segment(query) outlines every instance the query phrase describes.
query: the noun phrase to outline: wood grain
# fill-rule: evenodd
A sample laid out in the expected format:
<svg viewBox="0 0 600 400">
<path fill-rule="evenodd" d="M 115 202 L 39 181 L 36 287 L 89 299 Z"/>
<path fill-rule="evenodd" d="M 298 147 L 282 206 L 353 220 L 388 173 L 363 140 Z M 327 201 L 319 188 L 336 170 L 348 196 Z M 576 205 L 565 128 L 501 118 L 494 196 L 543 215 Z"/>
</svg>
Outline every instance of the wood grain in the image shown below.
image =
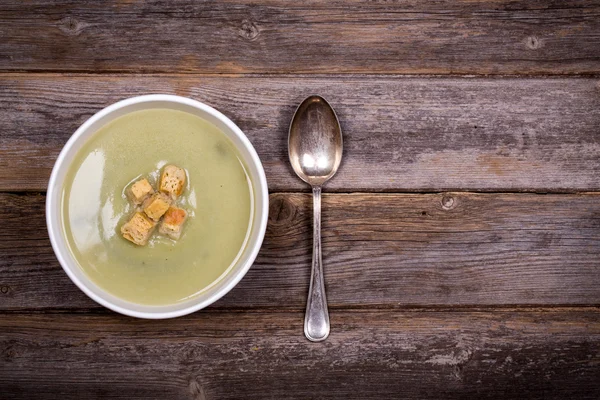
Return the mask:
<svg viewBox="0 0 600 400">
<path fill-rule="evenodd" d="M 411 0 L 399 2 L 359 0 L 322 2 L 315 0 L 291 3 L 283 0 L 242 0 L 191 2 L 185 0 L 169 1 L 16 1 L 3 1 L 0 10 L 0 70 L 25 71 L 199 72 L 206 73 L 315 73 L 500 74 L 580 74 L 600 72 L 600 3 L 596 1 L 522 1 L 472 0 L 426 2 Z"/>
<path fill-rule="evenodd" d="M 323 199 L 323 254 L 328 300 L 331 308 L 362 307 L 383 307 L 509 305 L 600 305 L 600 195 L 551 195 L 446 193 L 424 195 L 344 194 L 326 194 Z M 6 225 L 20 228 L 1 230 L 0 236 L 0 310 L 69 309 L 94 309 L 99 307 L 79 291 L 58 265 L 47 238 L 43 216 L 44 196 L 1 194 L 0 220 Z M 311 249 L 311 202 L 308 194 L 272 194 L 269 221 L 266 238 L 256 263 L 235 289 L 215 304 L 214 308 L 242 309 L 257 308 L 303 310 L 308 289 Z"/>
<path fill-rule="evenodd" d="M 145 321 L 112 315 L 46 315 L 8 314 L 0 316 L 0 389 L 5 400 L 17 398 L 55 399 L 238 399 L 381 399 L 385 398 L 420 399 L 460 398 L 537 399 L 597 399 L 600 395 L 600 310 L 588 310 L 461 312 L 422 311 L 406 312 L 361 312 L 335 311 L 331 313 L 332 330 L 328 341 L 318 344 L 308 342 L 302 335 L 302 313 L 197 313 L 192 316 L 165 321 Z"/>
<path fill-rule="evenodd" d="M 5 399 L 417 399 L 600 399 L 600 72 L 600 1 L 468 0 L 425 2 L 414 0 L 347 0 L 287 2 L 282 0 L 235 0 L 191 2 L 187 0 L 27 1 L 6 0 L 0 3 L 0 218 L 0 362 L 0 398 Z M 230 116 L 250 138 L 264 165 L 271 190 L 269 224 L 263 248 L 249 273 L 228 295 L 207 309 L 185 317 L 164 321 L 144 321 L 117 315 L 91 301 L 65 276 L 52 251 L 44 222 L 44 192 L 54 160 L 69 137 L 89 116 L 119 99 L 149 93 L 170 93 L 202 100 Z M 326 343 L 310 343 L 301 335 L 311 256 L 311 205 L 307 187 L 292 173 L 287 158 L 287 129 L 296 106 L 311 93 L 325 96 L 338 111 L 346 146 L 341 170 L 327 186 L 323 202 L 323 254 L 332 328 Z"/>
<path fill-rule="evenodd" d="M 326 97 L 338 112 L 344 135 L 344 157 L 340 171 L 326 187 L 326 191 L 434 191 L 451 190 L 494 191 L 579 191 L 600 190 L 600 83 L 597 79 L 479 79 L 342 76 L 320 77 L 193 77 L 177 75 L 154 76 L 30 75 L 8 75 L 0 76 L 0 190 L 45 190 L 51 168 L 61 148 L 78 126 L 94 113 L 117 100 L 136 95 L 152 93 L 174 93 L 203 101 L 227 114 L 244 130 L 257 150 L 265 168 L 271 191 L 309 190 L 292 172 L 287 156 L 287 131 L 296 106 L 308 95 L 318 93 Z"/>
</svg>

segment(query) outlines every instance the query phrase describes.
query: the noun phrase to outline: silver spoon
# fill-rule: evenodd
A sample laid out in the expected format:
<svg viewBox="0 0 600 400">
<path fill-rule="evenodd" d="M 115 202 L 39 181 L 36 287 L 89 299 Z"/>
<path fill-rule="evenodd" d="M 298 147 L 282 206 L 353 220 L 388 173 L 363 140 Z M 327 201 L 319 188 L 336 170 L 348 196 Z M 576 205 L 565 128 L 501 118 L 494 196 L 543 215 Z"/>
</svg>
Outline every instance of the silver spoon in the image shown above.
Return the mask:
<svg viewBox="0 0 600 400">
<path fill-rule="evenodd" d="M 296 111 L 290 126 L 288 141 L 288 151 L 291 164 L 296 174 L 304 181 L 312 186 L 314 212 L 312 270 L 304 326 L 305 336 L 312 341 L 323 341 L 329 336 L 330 326 L 323 275 L 321 248 L 321 186 L 336 173 L 341 161 L 343 145 L 341 129 L 335 112 L 325 99 L 319 96 L 310 96 L 302 102 Z"/>
</svg>

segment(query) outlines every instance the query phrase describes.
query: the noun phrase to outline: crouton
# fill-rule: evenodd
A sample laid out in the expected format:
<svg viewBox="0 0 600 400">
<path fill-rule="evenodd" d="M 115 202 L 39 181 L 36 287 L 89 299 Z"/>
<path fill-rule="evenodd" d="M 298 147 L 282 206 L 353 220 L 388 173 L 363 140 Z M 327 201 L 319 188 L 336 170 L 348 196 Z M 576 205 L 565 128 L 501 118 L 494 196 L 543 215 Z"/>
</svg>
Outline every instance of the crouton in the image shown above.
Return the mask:
<svg viewBox="0 0 600 400">
<path fill-rule="evenodd" d="M 128 222 L 121 227 L 121 232 L 123 237 L 128 240 L 139 246 L 145 246 L 147 243 L 156 225 L 157 224 L 140 212 L 136 212 Z"/>
<path fill-rule="evenodd" d="M 171 206 L 166 212 L 159 228 L 159 232 L 177 241 L 180 237 L 182 232 L 182 227 L 187 218 L 187 212 L 183 209 L 177 207 Z"/>
<path fill-rule="evenodd" d="M 161 177 L 159 190 L 167 194 L 174 200 L 182 193 L 185 185 L 186 179 L 186 174 L 183 169 L 173 165 L 168 165 L 164 167 Z"/>
<path fill-rule="evenodd" d="M 152 220 L 157 221 L 163 216 L 168 209 L 171 203 L 171 199 L 166 195 L 162 193 L 155 193 L 143 203 L 142 208 L 146 215 L 152 219 Z"/>
<path fill-rule="evenodd" d="M 145 201 L 147 197 L 154 193 L 154 190 L 150 184 L 147 179 L 144 178 L 135 182 L 129 189 L 127 192 L 128 195 L 134 204 L 135 205 L 140 205 Z"/>
</svg>

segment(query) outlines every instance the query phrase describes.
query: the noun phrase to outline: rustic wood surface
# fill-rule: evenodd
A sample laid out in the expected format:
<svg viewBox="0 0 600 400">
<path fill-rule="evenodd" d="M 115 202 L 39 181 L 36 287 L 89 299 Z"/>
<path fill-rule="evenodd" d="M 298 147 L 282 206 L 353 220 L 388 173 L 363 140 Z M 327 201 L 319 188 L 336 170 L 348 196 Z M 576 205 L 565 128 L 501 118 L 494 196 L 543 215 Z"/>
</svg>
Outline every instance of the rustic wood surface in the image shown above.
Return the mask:
<svg viewBox="0 0 600 400">
<path fill-rule="evenodd" d="M 170 321 L 142 321 L 114 315 L 68 314 L 18 314 L 0 319 L 1 334 L 11 339 L 0 341 L 0 385 L 3 389 L 3 399 L 19 398 L 35 389 L 35 398 L 220 399 L 291 399 L 474 398 L 593 399 L 600 390 L 600 309 L 561 309 L 552 311 L 496 310 L 491 312 L 415 310 L 411 312 L 337 311 L 331 313 L 332 333 L 326 342 L 314 344 L 301 337 L 303 312 L 204 312 Z"/>
<path fill-rule="evenodd" d="M 0 7 L 3 18 L 0 28 L 0 69 L 16 71 L 67 71 L 257 73 L 341 73 L 529 74 L 575 74 L 600 72 L 600 45 L 598 39 L 600 28 L 600 3 L 596 1 L 549 1 L 447 0 L 434 2 L 370 0 L 330 1 L 240 0 L 192 2 L 186 0 L 164 1 L 42 1 L 5 0 Z"/>
<path fill-rule="evenodd" d="M 60 150 L 70 135 L 92 114 L 111 103 L 131 96 L 150 93 L 173 93 L 201 100 L 227 113 L 249 136 L 264 164 L 271 191 L 307 190 L 307 186 L 294 175 L 287 158 L 287 133 L 292 116 L 298 104 L 308 95 L 318 93 L 326 97 L 335 108 L 342 125 L 345 141 L 343 165 L 339 172 L 327 186 L 328 191 L 428 191 L 451 190 L 501 191 L 587 191 L 600 189 L 600 79 L 484 79 L 454 78 L 432 79 L 400 77 L 340 76 L 321 78 L 288 76 L 218 77 L 101 75 L 9 75 L 0 76 L 0 149 L 0 190 L 45 190 L 51 168 Z"/>
<path fill-rule="evenodd" d="M 0 2 L 0 248 L 0 399 L 414 399 L 473 398 L 600 399 L 600 1 L 466 0 L 437 2 L 366 0 L 285 2 L 281 0 L 171 1 L 8 1 Z M 89 300 L 65 275 L 52 252 L 45 227 L 44 206 L 47 181 L 58 152 L 78 126 L 98 110 L 122 98 L 149 93 L 172 93 L 203 101 L 230 116 L 248 136 L 262 159 L 271 191 L 268 233 L 257 261 L 237 287 L 208 309 L 170 321 L 144 321 L 117 315 Z M 311 203 L 307 188 L 293 173 L 287 162 L 286 131 L 297 104 L 312 93 L 327 97 L 339 115 L 346 145 L 341 170 L 326 187 L 323 202 L 323 252 L 333 333 L 325 343 L 310 343 L 301 334 L 311 255 Z"/>
<path fill-rule="evenodd" d="M 332 308 L 361 307 L 511 305 L 599 305 L 600 294 L 600 194 L 576 195 L 494 194 L 447 193 L 443 194 L 326 194 L 323 199 L 323 256 L 329 304 Z M 0 297 L 4 310 L 67 309 L 91 309 L 101 307 L 75 289 L 54 257 L 42 217 L 45 197 L 37 194 L 14 195 L 0 194 L 0 202 L 6 206 L 0 212 L 0 220 L 22 229 L 0 231 Z M 303 308 L 308 287 L 311 241 L 312 209 L 309 194 L 275 194 L 271 196 L 268 230 L 261 252 L 255 264 L 240 284 L 213 307 L 220 308 Z"/>
</svg>

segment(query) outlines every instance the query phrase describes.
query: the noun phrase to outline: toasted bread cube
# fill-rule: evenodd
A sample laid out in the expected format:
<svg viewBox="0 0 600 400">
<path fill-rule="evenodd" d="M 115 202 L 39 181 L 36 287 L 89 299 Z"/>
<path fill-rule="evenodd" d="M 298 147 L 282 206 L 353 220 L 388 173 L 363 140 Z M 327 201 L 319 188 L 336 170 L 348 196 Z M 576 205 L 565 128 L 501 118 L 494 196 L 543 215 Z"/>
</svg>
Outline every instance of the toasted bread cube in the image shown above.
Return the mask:
<svg viewBox="0 0 600 400">
<path fill-rule="evenodd" d="M 182 193 L 185 185 L 186 179 L 186 175 L 183 169 L 173 165 L 165 166 L 161 175 L 160 184 L 159 190 L 166 193 L 174 200 Z"/>
<path fill-rule="evenodd" d="M 180 237 L 182 232 L 182 227 L 187 218 L 187 212 L 183 209 L 177 207 L 171 206 L 166 212 L 159 228 L 159 232 L 177 241 Z"/>
<path fill-rule="evenodd" d="M 128 222 L 121 227 L 121 232 L 123 237 L 137 245 L 142 246 L 146 245 L 156 225 L 156 223 L 140 212 L 136 212 Z"/>
<path fill-rule="evenodd" d="M 135 205 L 140 205 L 145 201 L 147 197 L 154 193 L 154 190 L 150 184 L 147 179 L 143 178 L 143 179 L 137 181 L 132 185 L 128 191 L 128 195 Z"/>
<path fill-rule="evenodd" d="M 155 193 L 144 202 L 142 206 L 143 210 L 149 218 L 155 221 L 159 221 L 168 209 L 171 203 L 171 199 L 163 193 Z"/>
</svg>

